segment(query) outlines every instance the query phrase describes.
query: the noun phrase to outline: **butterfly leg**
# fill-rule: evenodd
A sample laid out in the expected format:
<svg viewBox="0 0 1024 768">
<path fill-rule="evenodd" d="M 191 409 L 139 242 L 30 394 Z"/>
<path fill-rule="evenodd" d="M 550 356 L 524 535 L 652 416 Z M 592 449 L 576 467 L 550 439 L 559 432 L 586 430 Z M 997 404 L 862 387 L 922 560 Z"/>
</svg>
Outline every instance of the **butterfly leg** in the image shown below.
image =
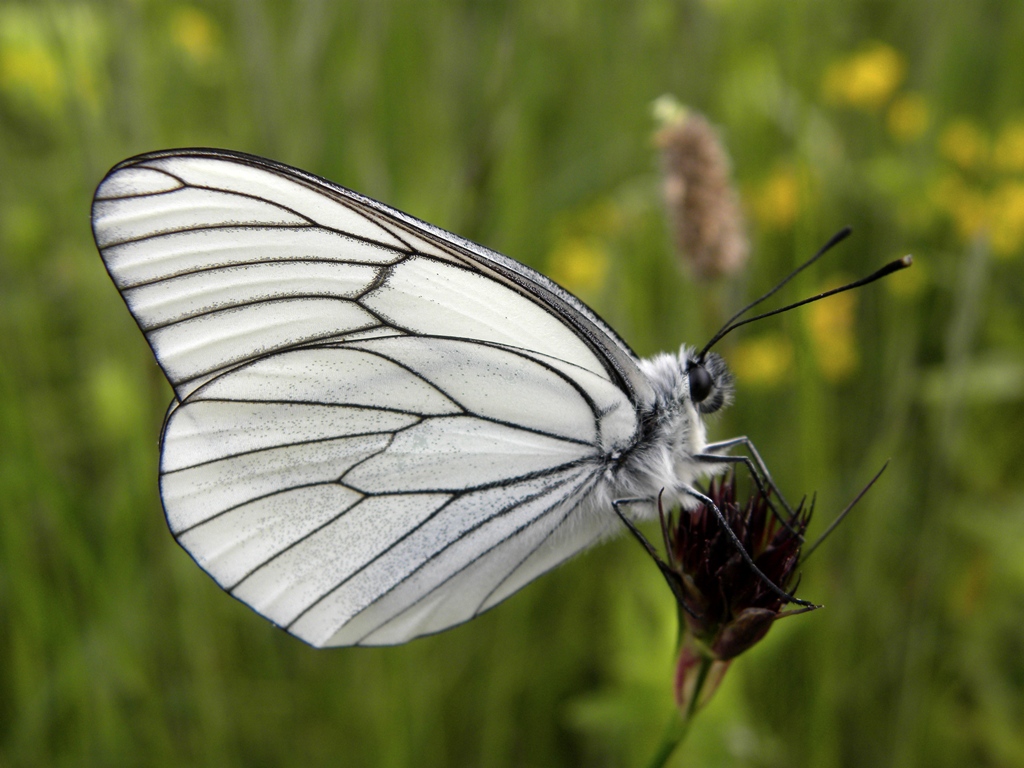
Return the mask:
<svg viewBox="0 0 1024 768">
<path fill-rule="evenodd" d="M 645 498 L 624 498 L 612 500 L 612 506 L 619 518 L 656 564 L 677 599 L 679 605 L 691 616 L 696 619 L 702 618 L 689 607 L 681 576 L 671 565 L 663 560 L 657 550 L 633 522 L 623 514 L 620 507 L 636 503 L 650 503 L 653 499 Z M 668 527 L 661 501 L 661 493 L 657 500 L 662 532 L 667 552 L 669 551 Z"/>
<path fill-rule="evenodd" d="M 638 497 L 626 498 L 616 499 L 612 501 L 613 510 L 630 532 L 647 552 L 661 568 L 663 563 L 659 554 L 655 548 L 634 523 L 623 512 L 621 507 L 641 503 L 650 503 L 653 499 Z"/>
<path fill-rule="evenodd" d="M 733 530 L 728 524 L 723 514 L 711 498 L 692 487 L 683 485 L 679 490 L 701 502 L 716 515 L 719 523 L 742 558 L 751 570 L 779 597 L 786 602 L 808 607 L 817 607 L 811 602 L 797 598 L 793 595 L 783 590 L 764 574 L 756 565 Z"/>
<path fill-rule="evenodd" d="M 705 453 L 714 454 L 718 451 L 725 450 L 742 444 L 751 455 L 754 462 L 757 466 L 764 481 L 780 500 L 788 515 L 792 518 L 796 513 L 774 481 L 765 463 L 751 440 L 746 436 L 740 436 L 731 439 L 710 443 L 705 446 Z"/>
<path fill-rule="evenodd" d="M 791 525 L 790 520 L 794 520 L 796 516 L 785 500 L 781 499 L 789 516 L 788 520 L 780 514 L 771 500 L 761 475 L 757 472 L 751 459 L 745 456 L 738 456 L 704 453 L 702 454 L 695 454 L 692 458 L 698 462 L 715 464 L 716 463 L 743 464 L 745 465 L 758 488 L 759 492 L 765 499 L 771 512 L 781 525 L 791 534 L 803 542 L 803 536 Z M 770 488 L 775 491 L 776 495 L 780 495 L 769 476 L 768 480 Z"/>
</svg>

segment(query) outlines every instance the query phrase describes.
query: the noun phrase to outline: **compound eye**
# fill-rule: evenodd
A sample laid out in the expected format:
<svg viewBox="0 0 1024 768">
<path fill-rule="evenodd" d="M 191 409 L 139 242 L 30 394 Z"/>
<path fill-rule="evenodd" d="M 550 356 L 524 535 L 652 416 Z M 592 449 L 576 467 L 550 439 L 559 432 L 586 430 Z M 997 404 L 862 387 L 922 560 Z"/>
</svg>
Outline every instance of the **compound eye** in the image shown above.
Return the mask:
<svg viewBox="0 0 1024 768">
<path fill-rule="evenodd" d="M 702 364 L 694 364 L 688 369 L 689 388 L 691 400 L 695 403 L 701 403 L 709 396 L 713 388 L 714 380 Z"/>
</svg>

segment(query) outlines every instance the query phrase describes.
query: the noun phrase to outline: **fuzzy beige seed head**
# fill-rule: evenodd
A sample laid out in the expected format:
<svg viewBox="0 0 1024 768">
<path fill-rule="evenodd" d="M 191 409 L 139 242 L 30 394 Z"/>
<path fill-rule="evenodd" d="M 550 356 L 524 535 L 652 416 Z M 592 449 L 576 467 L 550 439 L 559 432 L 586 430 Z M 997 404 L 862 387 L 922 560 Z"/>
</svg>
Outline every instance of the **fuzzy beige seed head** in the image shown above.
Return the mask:
<svg viewBox="0 0 1024 768">
<path fill-rule="evenodd" d="M 676 245 L 682 258 L 696 277 L 707 279 L 736 273 L 745 265 L 750 250 L 736 192 L 732 187 L 729 157 L 716 131 L 703 116 L 680 107 L 669 112 L 661 103 L 656 108 L 663 118 L 663 126 L 654 136 L 661 153 L 664 197 Z"/>
</svg>

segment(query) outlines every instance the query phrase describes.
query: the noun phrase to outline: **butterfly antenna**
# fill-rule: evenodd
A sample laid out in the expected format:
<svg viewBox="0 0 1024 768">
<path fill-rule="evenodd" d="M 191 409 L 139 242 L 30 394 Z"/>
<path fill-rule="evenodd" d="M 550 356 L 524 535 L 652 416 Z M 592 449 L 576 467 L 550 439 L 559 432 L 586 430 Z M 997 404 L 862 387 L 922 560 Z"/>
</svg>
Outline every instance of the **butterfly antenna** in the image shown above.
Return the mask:
<svg viewBox="0 0 1024 768">
<path fill-rule="evenodd" d="M 865 277 L 850 283 L 774 310 L 757 315 L 753 317 L 737 321 L 731 321 L 724 326 L 699 353 L 696 360 L 703 360 L 708 350 L 722 338 L 730 332 L 746 324 L 788 311 L 846 291 L 866 285 L 912 265 L 912 256 L 908 255 L 891 262 Z M 766 295 L 773 293 L 794 275 L 813 261 L 812 259 L 787 278 L 778 286 Z M 822 251 L 813 258 L 820 258 Z M 754 304 L 761 302 L 764 297 Z"/>
<path fill-rule="evenodd" d="M 842 229 L 832 236 L 813 256 L 798 267 L 770 290 L 732 315 L 723 325 L 721 329 L 702 350 L 698 358 L 702 360 L 709 349 L 726 333 L 729 326 L 743 315 L 776 293 L 802 271 L 814 263 L 835 246 L 847 238 L 852 233 L 852 228 L 848 226 Z"/>
</svg>

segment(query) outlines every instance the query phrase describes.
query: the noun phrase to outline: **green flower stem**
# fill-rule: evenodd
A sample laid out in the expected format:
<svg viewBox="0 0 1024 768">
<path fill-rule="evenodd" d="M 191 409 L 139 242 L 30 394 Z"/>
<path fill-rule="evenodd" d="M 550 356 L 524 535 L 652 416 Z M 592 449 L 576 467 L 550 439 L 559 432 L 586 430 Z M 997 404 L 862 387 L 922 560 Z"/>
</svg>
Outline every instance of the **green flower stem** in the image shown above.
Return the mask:
<svg viewBox="0 0 1024 768">
<path fill-rule="evenodd" d="M 648 764 L 648 768 L 663 768 L 671 756 L 686 737 L 693 719 L 699 707 L 703 687 L 713 662 L 710 657 L 702 656 L 701 664 L 693 693 L 682 716 L 674 714 L 668 726 L 656 752 Z"/>
</svg>

